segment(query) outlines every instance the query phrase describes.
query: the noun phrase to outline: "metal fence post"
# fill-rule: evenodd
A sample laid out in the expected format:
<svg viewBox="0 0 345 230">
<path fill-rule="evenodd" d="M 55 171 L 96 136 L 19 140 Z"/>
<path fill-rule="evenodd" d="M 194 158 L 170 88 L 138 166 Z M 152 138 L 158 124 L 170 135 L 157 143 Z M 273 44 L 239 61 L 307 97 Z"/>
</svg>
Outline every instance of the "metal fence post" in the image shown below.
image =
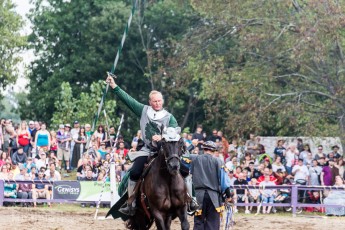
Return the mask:
<svg viewBox="0 0 345 230">
<path fill-rule="evenodd" d="M 292 211 L 293 217 L 296 217 L 296 212 L 298 201 L 298 186 L 296 185 L 292 185 L 291 197 L 291 201 Z"/>
<path fill-rule="evenodd" d="M 4 180 L 0 180 L 0 206 L 3 206 L 4 198 Z"/>
</svg>

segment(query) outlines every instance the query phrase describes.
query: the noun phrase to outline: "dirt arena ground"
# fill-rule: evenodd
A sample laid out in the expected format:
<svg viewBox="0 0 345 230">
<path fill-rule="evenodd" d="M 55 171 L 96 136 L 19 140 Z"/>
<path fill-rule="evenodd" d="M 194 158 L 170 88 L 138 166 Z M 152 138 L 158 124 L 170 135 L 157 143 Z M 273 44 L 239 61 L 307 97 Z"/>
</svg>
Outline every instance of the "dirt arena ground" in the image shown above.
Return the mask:
<svg viewBox="0 0 345 230">
<path fill-rule="evenodd" d="M 125 229 L 122 221 L 110 219 L 104 220 L 94 220 L 95 209 L 91 209 L 87 208 L 83 209 L 79 208 L 74 210 L 65 210 L 62 208 L 57 207 L 52 209 L 46 208 L 34 208 L 4 207 L 0 207 L 0 229 L 26 229 L 45 230 L 50 229 L 54 230 L 71 229 L 95 229 L 93 230 L 100 229 L 104 230 L 109 229 L 116 230 Z M 273 229 L 271 230 L 280 229 L 301 229 L 305 230 L 322 229 L 342 229 L 345 222 L 345 217 L 334 217 L 314 216 L 300 217 L 292 218 L 290 214 L 281 214 L 259 215 L 258 216 L 239 214 L 235 216 L 236 225 L 232 228 L 241 230 L 248 229 Z M 178 221 L 174 221 L 172 228 L 177 230 L 180 229 Z M 99 215 L 100 217 L 104 216 L 107 210 L 105 209 L 100 209 Z M 192 230 L 193 222 L 192 218 L 190 218 L 191 228 Z"/>
</svg>

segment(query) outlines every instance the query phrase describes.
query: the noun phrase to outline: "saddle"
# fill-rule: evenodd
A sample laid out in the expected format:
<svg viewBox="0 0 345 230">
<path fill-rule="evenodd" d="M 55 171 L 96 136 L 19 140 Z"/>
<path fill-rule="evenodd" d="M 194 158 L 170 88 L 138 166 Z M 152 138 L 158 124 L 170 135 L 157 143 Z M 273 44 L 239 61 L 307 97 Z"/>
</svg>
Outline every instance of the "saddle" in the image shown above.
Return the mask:
<svg viewBox="0 0 345 230">
<path fill-rule="evenodd" d="M 148 202 L 146 198 L 145 192 L 143 186 L 144 179 L 148 173 L 151 168 L 152 164 L 156 158 L 154 157 L 156 156 L 150 156 L 148 159 L 148 163 L 146 164 L 143 170 L 143 172 L 134 188 L 133 195 L 128 199 L 128 203 L 130 203 L 134 202 L 137 198 L 137 196 L 140 188 L 140 198 L 141 204 L 143 208 L 145 213 L 149 219 L 151 219 L 151 215 L 149 211 L 149 207 Z"/>
</svg>

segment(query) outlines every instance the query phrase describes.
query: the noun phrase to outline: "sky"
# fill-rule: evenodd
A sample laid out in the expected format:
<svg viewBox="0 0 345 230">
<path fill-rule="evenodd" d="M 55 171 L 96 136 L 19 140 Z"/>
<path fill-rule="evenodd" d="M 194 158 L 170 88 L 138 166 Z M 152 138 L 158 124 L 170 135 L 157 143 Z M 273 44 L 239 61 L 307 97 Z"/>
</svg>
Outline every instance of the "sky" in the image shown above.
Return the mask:
<svg viewBox="0 0 345 230">
<path fill-rule="evenodd" d="M 23 61 L 18 65 L 19 73 L 18 79 L 13 89 L 16 92 L 24 90 L 26 85 L 27 85 L 28 81 L 29 80 L 25 79 L 24 74 L 30 62 L 34 60 L 34 54 L 32 50 L 28 50 L 30 51 L 25 51 L 18 54 L 22 57 Z M 16 6 L 16 12 L 22 16 L 25 22 L 24 26 L 20 32 L 23 35 L 27 35 L 32 32 L 31 28 L 31 24 L 26 15 L 28 13 L 31 6 L 30 4 L 30 0 L 12 0 L 12 1 Z"/>
</svg>

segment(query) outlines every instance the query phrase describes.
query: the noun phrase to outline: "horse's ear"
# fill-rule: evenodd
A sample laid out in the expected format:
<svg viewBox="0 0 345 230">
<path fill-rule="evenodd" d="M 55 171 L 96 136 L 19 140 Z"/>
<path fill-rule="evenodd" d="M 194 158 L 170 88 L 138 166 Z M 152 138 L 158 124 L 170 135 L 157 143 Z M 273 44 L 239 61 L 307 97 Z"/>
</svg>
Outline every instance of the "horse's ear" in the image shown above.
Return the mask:
<svg viewBox="0 0 345 230">
<path fill-rule="evenodd" d="M 176 127 L 175 129 L 177 134 L 180 134 L 181 132 L 181 127 Z"/>
</svg>

